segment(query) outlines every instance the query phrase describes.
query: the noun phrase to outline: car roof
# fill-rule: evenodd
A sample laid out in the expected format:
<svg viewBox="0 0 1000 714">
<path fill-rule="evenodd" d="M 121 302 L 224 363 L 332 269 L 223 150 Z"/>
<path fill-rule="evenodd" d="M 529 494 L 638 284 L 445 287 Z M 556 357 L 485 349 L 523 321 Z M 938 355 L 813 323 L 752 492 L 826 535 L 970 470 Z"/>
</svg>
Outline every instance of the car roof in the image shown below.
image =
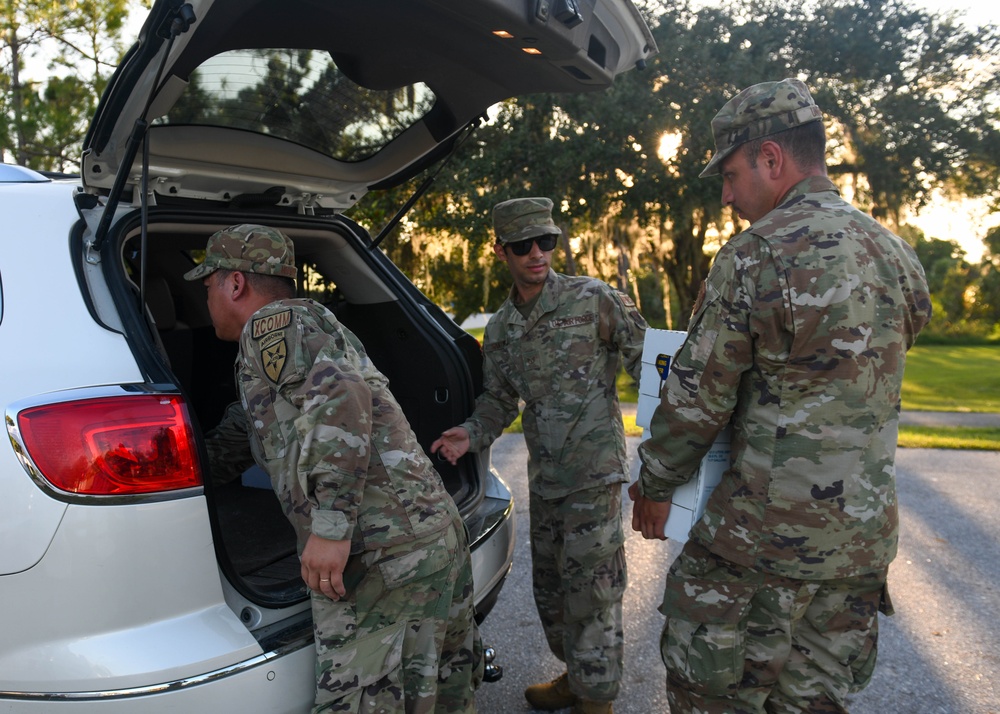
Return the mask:
<svg viewBox="0 0 1000 714">
<path fill-rule="evenodd" d="M 0 183 L 42 183 L 47 182 L 51 180 L 44 175 L 31 169 L 22 166 L 10 164 L 0 164 Z"/>
</svg>

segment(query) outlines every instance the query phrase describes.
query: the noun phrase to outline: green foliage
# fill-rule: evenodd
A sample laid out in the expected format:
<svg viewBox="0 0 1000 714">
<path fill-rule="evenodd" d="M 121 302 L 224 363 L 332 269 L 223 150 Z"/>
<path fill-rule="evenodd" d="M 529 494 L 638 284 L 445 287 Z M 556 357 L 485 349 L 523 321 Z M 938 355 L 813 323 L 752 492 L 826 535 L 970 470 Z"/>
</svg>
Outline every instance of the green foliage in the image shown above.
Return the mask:
<svg viewBox="0 0 1000 714">
<path fill-rule="evenodd" d="M 40 170 L 68 171 L 78 167 L 83 138 L 108 79 L 122 57 L 128 38 L 123 37 L 124 23 L 130 11 L 149 4 L 149 0 L 78 0 L 62 3 L 44 0 L 0 0 L 0 84 L 3 90 L 3 100 L 0 104 L 0 135 L 5 159 Z M 32 66 L 46 66 L 45 82 L 32 77 Z"/>
<path fill-rule="evenodd" d="M 971 292 L 967 292 L 969 297 L 968 314 L 970 321 L 980 325 L 997 325 L 1000 321 L 1000 271 L 993 263 L 984 263 L 979 272 L 978 277 Z"/>
<path fill-rule="evenodd" d="M 822 75 L 813 80 L 817 101 L 843 130 L 841 171 L 865 176 L 867 186 L 860 203 L 897 226 L 902 207 L 924 205 L 933 187 L 945 182 L 967 181 L 979 167 L 969 161 L 983 137 L 980 131 L 995 132 L 996 128 L 976 127 L 965 120 L 981 113 L 983 98 L 996 91 L 996 77 L 967 70 L 976 63 L 997 66 L 997 32 L 979 33 L 960 26 L 947 17 L 933 15 L 898 0 L 881 0 L 874 2 L 819 2 L 797 45 L 801 66 L 820 71 Z M 948 90 L 957 86 L 963 86 L 961 93 Z"/>
<path fill-rule="evenodd" d="M 933 311 L 932 319 L 921 340 L 945 341 L 959 339 L 985 340 L 1000 336 L 997 326 L 1000 322 L 1000 256 L 997 251 L 1000 234 L 1000 228 L 993 228 L 983 241 L 986 251 L 980 266 L 974 266 L 965 261 L 965 253 L 956 242 L 937 239 L 928 240 L 915 231 L 903 231 L 902 235 L 912 242 L 926 273 L 932 295 Z"/>
<path fill-rule="evenodd" d="M 616 385 L 620 401 L 624 403 L 634 403 L 638 401 L 638 385 L 634 379 L 622 368 L 617 376 Z"/>
<path fill-rule="evenodd" d="M 956 241 L 947 241 L 939 239 L 926 240 L 921 236 L 916 239 L 915 250 L 921 263 L 924 268 L 930 289 L 932 293 L 939 293 L 944 290 L 950 274 L 967 266 L 964 259 L 964 252 Z"/>
</svg>

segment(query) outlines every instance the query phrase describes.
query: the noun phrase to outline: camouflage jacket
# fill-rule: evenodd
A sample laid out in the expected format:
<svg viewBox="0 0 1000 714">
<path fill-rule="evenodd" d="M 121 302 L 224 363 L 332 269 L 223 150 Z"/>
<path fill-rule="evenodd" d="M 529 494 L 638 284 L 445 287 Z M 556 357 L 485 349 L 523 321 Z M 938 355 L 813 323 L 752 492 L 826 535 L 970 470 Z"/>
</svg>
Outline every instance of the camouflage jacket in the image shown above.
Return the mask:
<svg viewBox="0 0 1000 714">
<path fill-rule="evenodd" d="M 206 434 L 205 445 L 208 458 L 209 473 L 214 484 L 221 485 L 237 480 L 256 462 L 250 446 L 249 426 L 241 401 L 236 401 L 228 404 L 219 423 Z"/>
<path fill-rule="evenodd" d="M 254 458 L 268 473 L 286 515 L 296 527 L 300 548 L 310 533 L 332 540 L 352 539 L 352 553 L 406 543 L 444 528 L 459 518 L 454 503 L 420 445 L 382 375 L 371 362 L 359 340 L 322 306 L 306 298 L 276 301 L 255 312 L 242 331 L 236 379 L 249 423 Z"/>
<path fill-rule="evenodd" d="M 522 424 L 529 454 L 528 473 L 530 490 L 546 498 L 559 497 L 583 489 L 627 480 L 628 471 L 624 432 L 615 381 L 622 358 L 628 372 L 638 381 L 646 323 L 630 299 L 601 281 L 587 277 L 570 277 L 550 271 L 542 292 L 527 320 L 522 317 L 510 296 L 488 323 L 484 335 L 484 393 L 477 399 L 474 412 L 463 425 L 469 432 L 472 450 L 477 451 L 491 444 L 517 416 L 519 399 L 524 401 Z"/>
<path fill-rule="evenodd" d="M 733 421 L 732 466 L 710 498 L 703 519 L 692 528 L 691 537 L 722 557 L 743 565 L 799 579 L 828 579 L 861 575 L 887 566 L 897 551 L 897 514 L 894 462 L 905 355 L 930 317 L 931 304 L 923 271 L 911 247 L 843 200 L 827 177 L 811 177 L 793 188 L 780 205 L 721 248 L 708 275 L 704 300 L 693 316 L 687 339 L 675 357 L 651 422 L 651 438 L 640 447 L 642 493 L 655 501 L 669 500 L 675 487 L 688 481 L 720 430 Z"/>
</svg>

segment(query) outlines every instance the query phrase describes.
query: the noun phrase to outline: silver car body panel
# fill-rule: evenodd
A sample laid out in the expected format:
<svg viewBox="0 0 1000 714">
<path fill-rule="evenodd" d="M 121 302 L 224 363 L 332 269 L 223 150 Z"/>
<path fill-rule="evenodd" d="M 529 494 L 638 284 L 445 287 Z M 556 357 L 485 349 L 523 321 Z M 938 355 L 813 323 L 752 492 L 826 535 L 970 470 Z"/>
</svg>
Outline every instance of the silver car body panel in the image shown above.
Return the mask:
<svg viewBox="0 0 1000 714">
<path fill-rule="evenodd" d="M 16 379 L 4 379 L 4 406 L 41 394 L 53 393 L 93 386 L 142 383 L 142 376 L 122 335 L 103 328 L 95 322 L 82 299 L 67 299 L 67 289 L 80 296 L 70 245 L 70 229 L 78 222 L 72 199 L 74 184 L 67 182 L 18 184 L 0 184 L 0 199 L 5 205 L 16 206 L 17 225 L 4 237 L 0 273 L 3 299 L 0 310 L 0 375 L 16 375 Z M 0 450 L 0 575 L 22 572 L 34 566 L 45 553 L 67 506 L 40 491 L 21 465 L 13 448 Z M 62 235 L 61 250 L 46 252 L 43 266 L 39 258 L 39 241 L 31 235 Z M 38 283 L 43 280 L 61 289 L 38 290 Z M 67 355 L 76 355 L 72 369 L 66 369 Z M 85 354 L 101 354 L 100 360 L 86 359 Z"/>
</svg>

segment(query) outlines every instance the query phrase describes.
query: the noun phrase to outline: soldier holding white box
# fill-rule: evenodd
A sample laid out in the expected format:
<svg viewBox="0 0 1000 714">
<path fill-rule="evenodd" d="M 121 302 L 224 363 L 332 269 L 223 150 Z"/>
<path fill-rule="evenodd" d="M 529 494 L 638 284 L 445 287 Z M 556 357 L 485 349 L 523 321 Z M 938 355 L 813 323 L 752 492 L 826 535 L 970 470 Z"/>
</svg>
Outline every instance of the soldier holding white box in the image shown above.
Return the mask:
<svg viewBox="0 0 1000 714">
<path fill-rule="evenodd" d="M 633 487 L 633 528 L 660 540 L 676 489 L 690 480 L 723 428 L 732 427 L 732 461 L 668 574 L 662 611 L 667 618 L 661 642 L 671 712 L 846 712 L 846 698 L 870 681 L 877 653 L 878 613 L 892 614 L 886 584 L 888 565 L 896 554 L 898 525 L 894 468 L 901 386 L 906 353 L 930 317 L 930 299 L 923 271 L 911 247 L 842 199 L 827 176 L 822 115 L 801 80 L 756 84 L 731 99 L 712 121 L 717 151 L 702 175 L 722 174 L 722 201 L 752 224 L 721 247 L 706 281 L 704 297 L 692 316 L 689 335 L 675 357 L 651 422 L 651 438 L 640 444 L 641 476 Z"/>
</svg>

